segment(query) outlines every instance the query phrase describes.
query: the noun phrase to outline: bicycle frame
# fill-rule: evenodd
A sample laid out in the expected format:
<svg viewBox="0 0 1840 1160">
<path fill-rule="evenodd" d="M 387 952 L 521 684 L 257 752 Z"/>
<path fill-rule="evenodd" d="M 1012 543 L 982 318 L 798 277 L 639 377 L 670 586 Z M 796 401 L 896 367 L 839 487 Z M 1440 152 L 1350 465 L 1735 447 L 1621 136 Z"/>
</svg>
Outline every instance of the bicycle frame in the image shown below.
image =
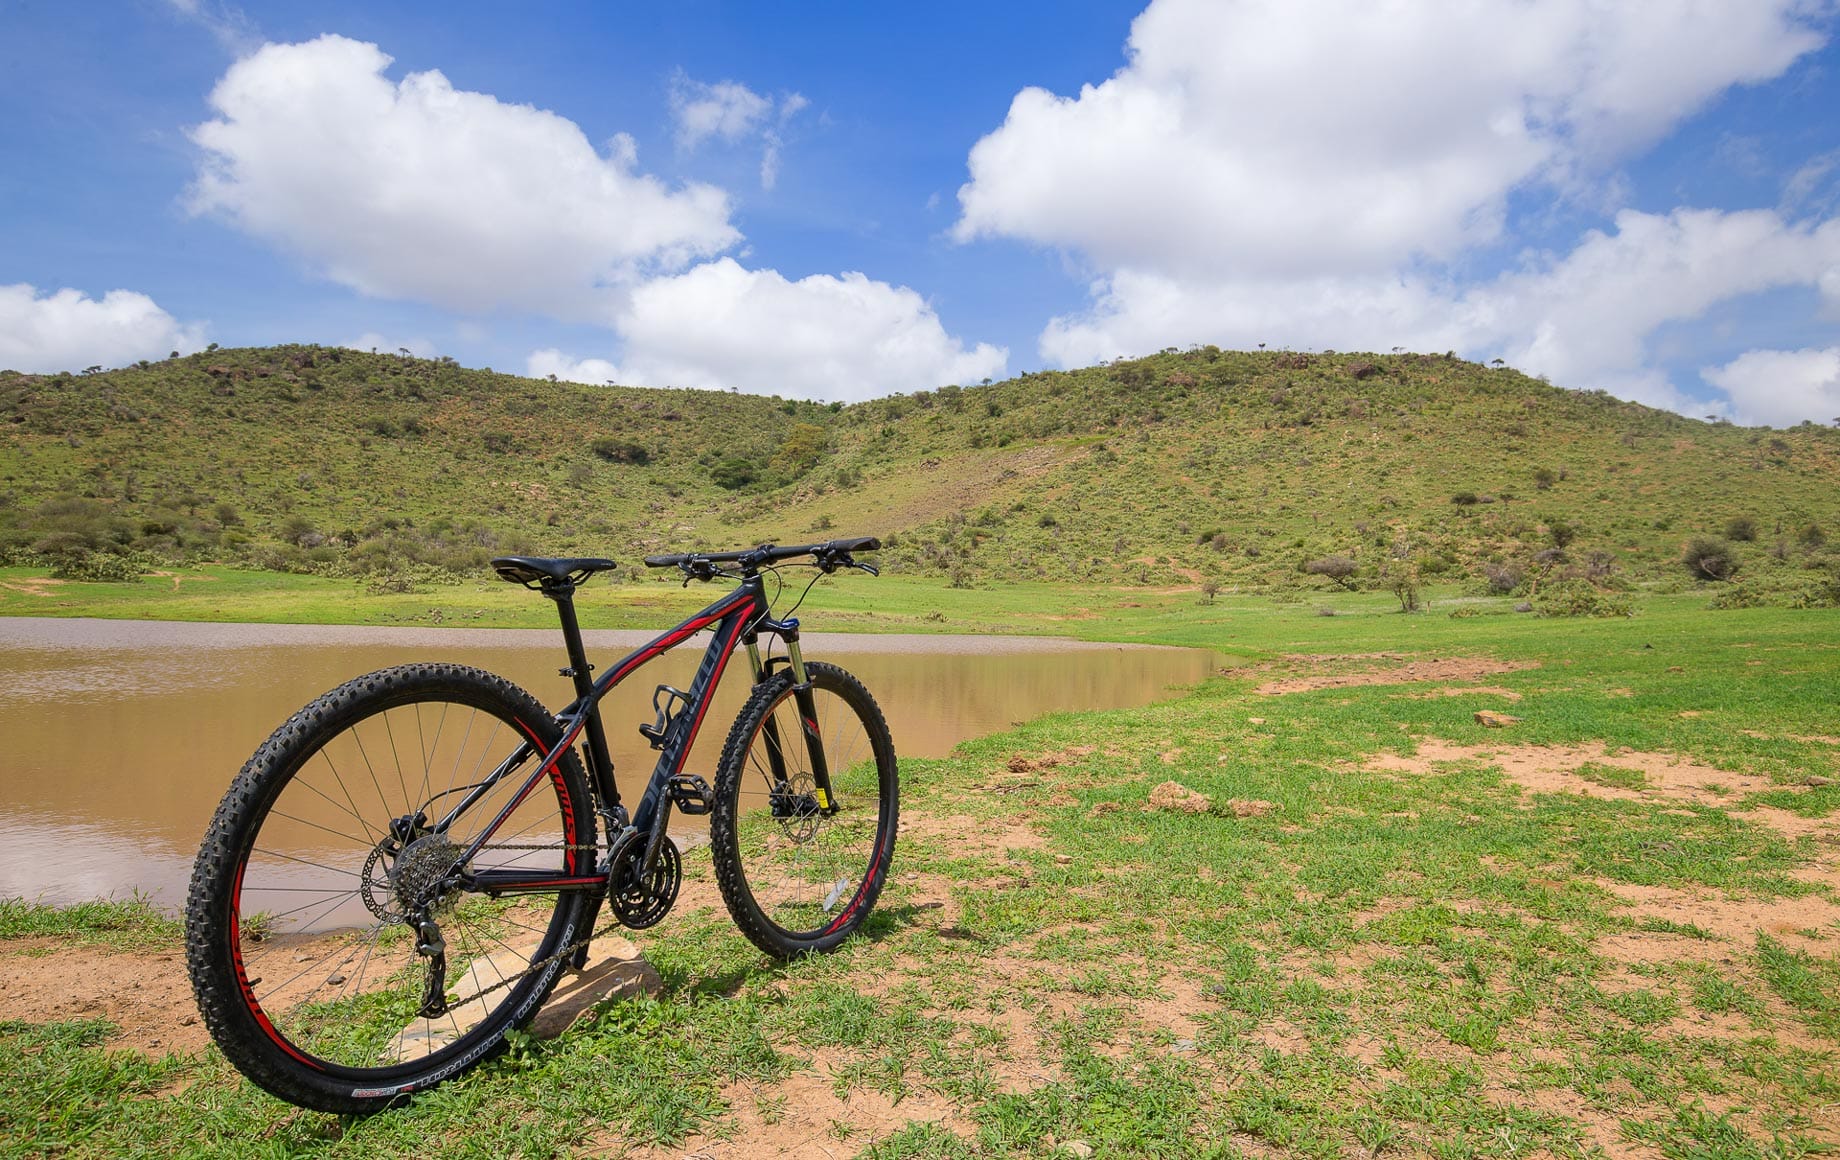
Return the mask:
<svg viewBox="0 0 1840 1160">
<path fill-rule="evenodd" d="M 562 673 L 573 678 L 578 698 L 555 714 L 563 735 L 558 743 L 546 751 L 515 794 L 455 862 L 465 867 L 584 734 L 591 789 L 606 825 L 610 853 L 638 835 L 646 836 L 643 869 L 649 873 L 668 830 L 672 779 L 681 773 L 702 724 L 712 693 L 739 644 L 747 651 L 755 684 L 767 678 L 769 666 L 761 657 L 757 639 L 763 630 L 785 641 L 820 808 L 834 813 L 829 777 L 799 643 L 798 620 L 772 620 L 761 575 L 745 575 L 736 589 L 625 656 L 597 679 L 592 679 L 572 601 L 574 584 L 544 587 L 543 594 L 556 602 L 571 666 Z M 654 740 L 660 753 L 645 791 L 629 820 L 619 794 L 599 712 L 599 700 L 639 668 L 706 628 L 714 632 L 688 690 L 674 695 L 663 711 L 663 733 Z M 599 867 L 589 876 L 503 869 L 466 873 L 461 880 L 472 888 L 495 894 L 594 890 L 605 884 L 610 867 Z M 440 832 L 527 761 L 537 747 L 528 740 L 433 826 Z M 783 743 L 769 722 L 768 750 L 776 781 L 785 777 L 779 754 Z M 680 695 L 683 703 L 674 714 L 669 711 Z"/>
</svg>

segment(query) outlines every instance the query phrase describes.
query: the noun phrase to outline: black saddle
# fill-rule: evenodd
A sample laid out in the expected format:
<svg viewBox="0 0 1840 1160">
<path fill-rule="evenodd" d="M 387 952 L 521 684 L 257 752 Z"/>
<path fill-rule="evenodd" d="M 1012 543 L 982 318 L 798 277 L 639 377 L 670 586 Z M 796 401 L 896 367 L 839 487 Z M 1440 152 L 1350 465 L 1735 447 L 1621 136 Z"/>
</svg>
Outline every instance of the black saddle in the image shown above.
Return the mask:
<svg viewBox="0 0 1840 1160">
<path fill-rule="evenodd" d="M 534 588 L 565 585 L 578 585 L 595 573 L 618 567 L 615 561 L 602 558 L 547 558 L 512 556 L 491 559 L 491 565 L 502 579 Z"/>
</svg>

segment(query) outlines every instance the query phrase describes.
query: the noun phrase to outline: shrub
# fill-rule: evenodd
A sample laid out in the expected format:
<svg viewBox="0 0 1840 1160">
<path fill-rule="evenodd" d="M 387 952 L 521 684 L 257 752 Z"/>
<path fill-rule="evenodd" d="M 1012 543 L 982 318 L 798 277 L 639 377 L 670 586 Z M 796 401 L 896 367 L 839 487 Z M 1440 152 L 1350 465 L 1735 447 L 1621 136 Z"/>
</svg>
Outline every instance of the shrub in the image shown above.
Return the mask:
<svg viewBox="0 0 1840 1160">
<path fill-rule="evenodd" d="M 1303 571 L 1308 574 L 1324 576 L 1345 589 L 1353 590 L 1352 578 L 1358 570 L 1358 565 L 1351 559 L 1341 556 L 1332 556 L 1306 562 L 1303 566 Z"/>
<path fill-rule="evenodd" d="M 54 579 L 84 581 L 115 582 L 128 582 L 137 580 L 143 571 L 140 561 L 125 556 L 101 552 L 69 552 L 57 555 L 51 574 Z"/>
<path fill-rule="evenodd" d="M 1511 565 L 1485 565 L 1484 576 L 1491 593 L 1502 595 L 1508 594 L 1520 586 L 1524 577 L 1520 569 Z"/>
<path fill-rule="evenodd" d="M 1578 529 L 1567 520 L 1555 518 L 1547 519 L 1548 535 L 1555 547 L 1559 549 L 1564 549 L 1578 536 Z"/>
<path fill-rule="evenodd" d="M 1726 581 L 1738 570 L 1740 562 L 1735 548 L 1727 541 L 1701 536 L 1691 541 L 1683 552 L 1682 562 L 1692 576 L 1698 579 L 1712 581 Z"/>
<path fill-rule="evenodd" d="M 513 438 L 510 434 L 503 432 L 485 432 L 481 437 L 483 445 L 487 451 L 497 454 L 509 453 L 512 449 L 514 442 Z"/>
<path fill-rule="evenodd" d="M 711 480 L 726 490 L 737 490 L 753 482 L 757 477 L 757 469 L 750 460 L 739 457 L 729 457 L 720 461 L 711 471 Z"/>
<path fill-rule="evenodd" d="M 1797 534 L 1799 542 L 1809 548 L 1818 548 L 1825 545 L 1827 537 L 1820 525 L 1814 523 L 1810 523 L 1801 528 Z"/>
<path fill-rule="evenodd" d="M 1788 602 L 1790 607 L 1799 609 L 1840 607 L 1840 573 L 1824 577 L 1811 586 L 1791 597 Z"/>
<path fill-rule="evenodd" d="M 1470 506 L 1479 503 L 1479 498 L 1475 492 L 1463 491 L 1454 494 L 1451 498 L 1451 503 L 1461 506 Z"/>
<path fill-rule="evenodd" d="M 1767 603 L 1762 593 L 1752 584 L 1740 582 L 1724 586 L 1706 606 L 1711 610 L 1726 610 L 1759 607 Z"/>
<path fill-rule="evenodd" d="M 1755 521 L 1747 516 L 1736 516 L 1727 522 L 1725 528 L 1725 535 L 1727 539 L 1739 542 L 1754 542 L 1757 536 L 1757 527 Z"/>
<path fill-rule="evenodd" d="M 1635 613 L 1627 597 L 1604 592 L 1582 581 L 1563 581 L 1543 589 L 1535 600 L 1533 610 L 1541 617 L 1630 617 Z"/>
<path fill-rule="evenodd" d="M 1536 488 L 1540 490 L 1549 490 L 1557 480 L 1557 474 L 1549 468 L 1542 467 L 1536 469 L 1533 473 L 1533 478 Z"/>
<path fill-rule="evenodd" d="M 600 458 L 609 462 L 642 466 L 648 463 L 650 458 L 649 452 L 639 444 L 610 437 L 600 437 L 593 440 L 590 445 L 591 452 Z"/>
</svg>

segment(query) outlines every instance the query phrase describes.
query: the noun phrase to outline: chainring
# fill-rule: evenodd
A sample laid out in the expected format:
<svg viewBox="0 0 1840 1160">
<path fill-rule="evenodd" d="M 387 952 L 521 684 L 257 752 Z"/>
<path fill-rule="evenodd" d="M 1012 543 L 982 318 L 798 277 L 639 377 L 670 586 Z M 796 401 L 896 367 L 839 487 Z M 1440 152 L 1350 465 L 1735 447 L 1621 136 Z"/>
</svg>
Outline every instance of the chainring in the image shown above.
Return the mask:
<svg viewBox="0 0 1840 1160">
<path fill-rule="evenodd" d="M 643 874 L 644 841 L 632 842 L 630 852 L 620 856 L 610 880 L 606 902 L 621 924 L 631 929 L 646 929 L 660 922 L 670 910 L 678 895 L 682 879 L 681 857 L 674 841 L 667 835 L 662 842 L 650 874 Z"/>
</svg>

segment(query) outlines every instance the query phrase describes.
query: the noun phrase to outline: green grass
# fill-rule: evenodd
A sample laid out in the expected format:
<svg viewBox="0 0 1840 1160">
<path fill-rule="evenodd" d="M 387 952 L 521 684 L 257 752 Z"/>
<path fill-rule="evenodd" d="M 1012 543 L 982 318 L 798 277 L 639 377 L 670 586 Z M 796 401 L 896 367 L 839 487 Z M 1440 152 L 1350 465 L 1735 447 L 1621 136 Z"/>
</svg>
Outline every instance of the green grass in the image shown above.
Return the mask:
<svg viewBox="0 0 1840 1160">
<path fill-rule="evenodd" d="M 126 947 L 169 946 L 182 933 L 178 923 L 140 897 L 123 900 L 93 900 L 62 907 L 33 903 L 18 898 L 0 897 L 0 939 L 49 938 Z"/>
<path fill-rule="evenodd" d="M 389 1113 L 358 1121 L 298 1112 L 245 1085 L 213 1052 L 154 1061 L 106 1052 L 108 1030 L 90 1023 L 0 1026 L 0 1137 L 16 1150 L 116 1156 L 194 1140 L 197 1151 L 231 1153 L 257 1139 L 273 1155 L 566 1155 L 766 1138 L 876 1157 L 1095 1156 L 1596 1155 L 1647 1146 L 1666 1156 L 1799 1156 L 1837 1145 L 1831 1109 L 1840 1101 L 1840 929 L 1727 936 L 1691 900 L 1739 910 L 1800 898 L 1833 905 L 1836 884 L 1808 870 L 1832 848 L 1775 832 L 1746 800 L 1683 797 L 1601 762 L 1582 771 L 1641 800 L 1524 792 L 1488 754 L 1501 746 L 1587 746 L 1668 754 L 1768 781 L 1801 818 L 1835 821 L 1837 804 L 1805 779 L 1839 774 L 1831 691 L 1840 685 L 1840 613 L 1762 608 L 1710 613 L 1696 595 L 1649 597 L 1632 620 L 1560 622 L 1525 616 L 1400 616 L 1380 594 L 1338 598 L 1340 616 L 1319 618 L 1310 604 L 1024 585 L 950 590 L 902 576 L 828 584 L 801 613 L 811 628 L 1057 632 L 1215 648 L 1230 666 L 1197 686 L 1144 709 L 1054 715 L 902 767 L 907 831 L 870 933 L 833 955 L 777 967 L 758 956 L 716 907 L 686 907 L 637 940 L 667 983 L 660 999 L 614 1004 L 554 1042 L 520 1042 L 511 1056 Z M 1483 729 L 1471 714 L 1503 702 L 1460 682 L 1355 685 L 1266 697 L 1258 684 L 1317 665 L 1353 672 L 1399 661 L 1293 659 L 1378 653 L 1414 658 L 1473 656 L 1527 664 L 1479 682 L 1520 694 L 1509 729 Z M 0 910 L 7 939 L 122 922 L 113 909 L 59 912 L 19 905 Z M 1150 789 L 1170 778 L 1213 799 L 1210 813 L 1143 812 Z M 1417 754 L 1430 738 L 1475 747 L 1473 755 L 1406 773 L 1374 759 Z M 695 600 L 671 588 L 606 588 L 597 616 L 637 616 L 627 592 Z M 1625 906 L 1619 891 L 1688 900 L 1661 918 Z M 1056 758 L 1023 778 L 1007 768 L 1017 755 Z M 706 854 L 685 859 L 693 881 L 708 883 Z M 1229 803 L 1256 800 L 1277 807 L 1241 816 Z"/>
</svg>

